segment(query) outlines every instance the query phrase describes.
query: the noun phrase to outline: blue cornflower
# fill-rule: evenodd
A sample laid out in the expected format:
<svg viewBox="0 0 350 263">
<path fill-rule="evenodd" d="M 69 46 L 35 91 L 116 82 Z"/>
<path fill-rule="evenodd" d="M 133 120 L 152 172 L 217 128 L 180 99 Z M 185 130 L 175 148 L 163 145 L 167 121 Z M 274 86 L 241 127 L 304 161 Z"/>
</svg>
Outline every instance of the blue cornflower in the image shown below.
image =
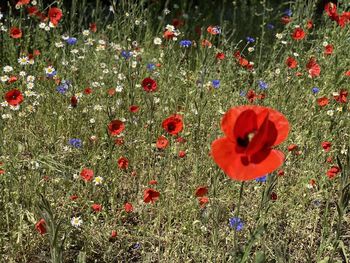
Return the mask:
<svg viewBox="0 0 350 263">
<path fill-rule="evenodd" d="M 242 230 L 244 226 L 244 222 L 238 217 L 233 217 L 229 219 L 229 223 L 230 227 L 237 231 L 241 231 Z"/>
<path fill-rule="evenodd" d="M 151 63 L 149 63 L 150 64 L 147 64 L 146 68 L 148 69 L 146 70 L 152 71 L 156 68 L 155 64 Z"/>
<path fill-rule="evenodd" d="M 181 40 L 183 41 L 179 41 L 181 42 L 179 43 L 181 47 L 189 47 L 193 44 L 192 43 L 190 40 Z"/>
<path fill-rule="evenodd" d="M 66 40 L 67 44 L 72 45 L 76 44 L 77 42 L 77 38 L 73 37 L 70 37 Z"/>
<path fill-rule="evenodd" d="M 319 92 L 319 88 L 317 87 L 313 87 L 312 90 L 313 94 L 315 94 Z"/>
<path fill-rule="evenodd" d="M 125 58 L 125 59 L 129 59 L 132 55 L 132 52 L 130 51 L 125 51 L 124 49 L 121 53 L 121 56 Z"/>
<path fill-rule="evenodd" d="M 75 148 L 80 148 L 82 147 L 82 143 L 81 139 L 79 139 L 73 138 L 69 140 L 69 144 Z"/>
<path fill-rule="evenodd" d="M 267 175 L 260 177 L 254 180 L 257 182 L 261 183 L 265 183 L 267 179 Z"/>
<path fill-rule="evenodd" d="M 269 30 L 272 30 L 276 27 L 272 24 L 270 23 L 266 25 Z"/>
<path fill-rule="evenodd" d="M 259 80 L 258 85 L 259 83 L 259 88 L 263 90 L 266 90 L 268 88 L 268 84 L 265 82 L 261 80 Z"/>
<path fill-rule="evenodd" d="M 240 94 L 241 98 L 242 97 L 246 96 L 246 91 L 241 91 Z"/>
<path fill-rule="evenodd" d="M 292 15 L 292 13 L 291 9 L 287 9 L 282 13 L 285 15 L 289 17 L 293 16 Z"/>
<path fill-rule="evenodd" d="M 255 42 L 255 38 L 251 37 L 247 36 L 249 37 L 246 37 L 247 42 L 250 43 L 254 43 Z"/>
<path fill-rule="evenodd" d="M 65 94 L 69 88 L 70 82 L 70 81 L 63 80 L 61 83 L 61 85 L 60 85 L 56 88 L 57 89 L 55 90 L 61 94 Z"/>
<path fill-rule="evenodd" d="M 47 77 L 50 77 L 48 78 L 53 77 L 57 74 L 57 71 L 55 70 L 49 73 L 47 73 Z"/>
<path fill-rule="evenodd" d="M 219 88 L 220 86 L 220 80 L 216 80 L 218 79 L 212 81 L 213 88 L 214 87 L 215 88 Z"/>
</svg>

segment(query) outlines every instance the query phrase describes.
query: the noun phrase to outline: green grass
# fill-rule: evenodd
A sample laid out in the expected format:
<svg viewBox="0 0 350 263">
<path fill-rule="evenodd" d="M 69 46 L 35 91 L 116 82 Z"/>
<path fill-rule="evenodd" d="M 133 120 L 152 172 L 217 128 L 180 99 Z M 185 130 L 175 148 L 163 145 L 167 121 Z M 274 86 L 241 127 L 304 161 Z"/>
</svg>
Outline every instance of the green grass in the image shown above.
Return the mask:
<svg viewBox="0 0 350 263">
<path fill-rule="evenodd" d="M 132 5 L 126 1 L 112 15 L 96 6 L 92 14 L 71 16 L 63 7 L 63 17 L 58 26 L 47 32 L 39 27 L 40 22 L 34 18 L 27 19 L 23 7 L 18 15 L 12 15 L 0 21 L 6 29 L 0 32 L 0 67 L 13 66 L 13 72 L 0 74 L 19 77 L 15 83 L 0 82 L 0 96 L 17 87 L 24 95 L 24 102 L 16 110 L 0 105 L 0 160 L 4 173 L 0 175 L 0 262 L 348 262 L 350 255 L 349 185 L 350 154 L 347 150 L 349 146 L 349 102 L 342 104 L 333 99 L 333 93 L 349 87 L 350 79 L 345 73 L 350 67 L 348 56 L 350 25 L 341 28 L 324 14 L 318 21 L 313 15 L 313 4 L 304 9 L 300 3 L 290 5 L 294 20 L 284 27 L 279 21 L 286 5 L 277 6 L 264 2 L 250 7 L 243 4 L 229 8 L 238 14 L 249 13 L 251 22 L 236 16 L 198 14 L 183 3 L 179 5 L 188 15 L 177 41 L 167 41 L 161 36 L 165 27 L 175 16 L 177 9 L 169 5 L 170 13 L 157 20 L 159 6 Z M 222 135 L 220 124 L 223 113 L 233 106 L 249 104 L 247 97 L 239 95 L 252 89 L 259 94 L 265 93 L 266 97 L 253 103 L 274 108 L 286 116 L 291 126 L 289 138 L 278 148 L 286 154 L 283 177 L 272 172 L 265 184 L 252 181 L 242 184 L 232 180 L 224 174 L 209 155 L 211 143 Z M 180 135 L 186 142 L 176 142 L 176 137 L 166 134 L 161 125 L 163 120 L 175 113 L 183 115 L 184 128 Z M 108 132 L 107 126 L 112 119 L 124 120 L 123 145 L 116 145 Z M 104 177 L 101 185 L 83 181 L 79 174 L 83 168 L 93 169 L 94 175 Z M 309 78 L 306 65 L 311 57 L 316 57 L 321 69 L 320 77 Z M 201 208 L 194 192 L 199 185 L 207 185 L 209 202 Z M 254 64 L 253 72 L 242 68 L 233 56 L 238 49 Z M 153 188 L 160 192 L 160 198 L 153 204 L 143 203 L 143 190 Z M 145 77 L 151 77 L 159 83 L 156 93 L 146 93 L 140 85 Z M 41 52 L 32 65 L 20 65 L 17 60 L 35 49 Z M 243 230 L 235 232 L 229 225 L 229 218 L 237 216 L 237 209 L 244 224 Z M 308 33 L 304 40 L 296 41 L 290 37 L 297 23 Z M 212 36 L 206 32 L 207 26 L 218 24 L 222 17 L 222 35 Z M 58 93 L 56 80 L 71 80 L 71 85 L 64 95 Z M 16 25 L 24 31 L 21 39 L 12 39 L 6 30 Z M 160 135 L 166 136 L 170 143 L 165 150 L 157 150 L 155 143 Z M 42 218 L 46 219 L 48 233 L 40 235 L 34 226 Z M 326 174 L 332 165 L 341 166 L 343 171 L 330 180 Z M 297 69 L 288 69 L 284 61 L 293 55 L 299 62 Z M 89 22 L 97 22 L 97 32 L 84 36 L 81 31 L 88 28 Z M 130 160 L 127 170 L 118 169 L 117 160 L 123 156 Z M 334 54 L 327 56 L 323 54 L 325 41 L 334 46 Z M 55 78 L 46 77 L 45 68 L 51 65 L 57 70 Z M 62 39 L 62 35 L 77 37 L 77 43 L 70 46 Z M 83 146 L 77 149 L 68 144 L 71 138 L 81 139 Z M 79 215 L 83 221 L 80 229 L 71 225 L 71 219 Z M 320 107 L 316 100 L 324 95 L 330 99 L 328 106 Z M 316 28 L 308 30 L 304 27 L 308 19 L 315 19 Z M 288 153 L 287 146 L 296 143 L 300 154 Z M 190 48 L 180 47 L 179 40 L 194 40 Z M 332 142 L 331 151 L 325 152 L 321 146 L 322 141 Z M 35 76 L 33 90 L 28 89 L 27 75 Z M 69 107 L 73 94 L 79 98 L 77 108 Z M 204 38 L 214 43 L 210 49 L 200 46 Z M 132 203 L 134 210 L 130 214 L 124 211 L 125 202 Z M 93 203 L 102 204 L 102 211 L 97 213 L 90 208 Z M 257 41 L 246 46 L 246 31 Z M 121 50 L 134 51 L 134 56 L 124 59 Z M 227 58 L 218 62 L 214 55 L 223 51 Z M 261 91 L 258 85 L 260 79 L 268 84 L 267 90 Z M 204 34 L 200 37 L 193 32 L 196 25 L 201 27 Z M 151 72 L 146 67 L 148 63 L 161 64 Z M 215 89 L 210 82 L 215 79 L 220 79 L 220 87 Z M 129 111 L 131 104 L 141 108 L 136 114 Z M 316 186 L 310 190 L 307 186 L 312 178 L 316 180 Z M 107 91 L 118 87 L 123 89 L 110 96 Z M 271 20 L 276 26 L 272 31 L 265 27 Z M 160 46 L 153 43 L 155 36 L 163 39 Z M 254 23 L 255 9 L 263 11 Z M 92 95 L 83 94 L 86 87 L 92 87 Z M 186 157 L 178 158 L 178 151 L 186 151 Z M 277 201 L 270 200 L 271 193 L 277 194 Z M 312 87 L 319 87 L 319 93 L 313 94 Z M 111 238 L 112 229 L 117 231 L 117 237 Z M 275 37 L 277 33 L 283 33 L 281 41 Z M 149 185 L 149 180 L 157 180 L 157 185 Z M 73 195 L 79 196 L 74 202 L 69 198 Z M 26 77 L 19 76 L 21 71 L 26 72 Z M 56 47 L 60 41 L 64 47 Z M 247 47 L 255 47 L 250 53 Z M 325 162 L 331 156 L 332 162 Z M 99 43 L 103 39 L 105 47 Z"/>
</svg>

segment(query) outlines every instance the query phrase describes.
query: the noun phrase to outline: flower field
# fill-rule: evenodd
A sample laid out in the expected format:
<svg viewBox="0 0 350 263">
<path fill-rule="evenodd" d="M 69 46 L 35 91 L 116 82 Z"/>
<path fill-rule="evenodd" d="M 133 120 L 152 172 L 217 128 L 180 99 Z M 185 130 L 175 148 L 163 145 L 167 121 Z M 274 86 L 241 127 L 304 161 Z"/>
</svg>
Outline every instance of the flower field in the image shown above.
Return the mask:
<svg viewBox="0 0 350 263">
<path fill-rule="evenodd" d="M 0 13 L 0 262 L 243 262 L 326 262 L 350 262 L 350 107 L 348 95 L 350 82 L 350 1 L 267 1 L 190 1 L 110 1 L 107 5 L 99 1 L 60 1 L 20 0 Z"/>
</svg>

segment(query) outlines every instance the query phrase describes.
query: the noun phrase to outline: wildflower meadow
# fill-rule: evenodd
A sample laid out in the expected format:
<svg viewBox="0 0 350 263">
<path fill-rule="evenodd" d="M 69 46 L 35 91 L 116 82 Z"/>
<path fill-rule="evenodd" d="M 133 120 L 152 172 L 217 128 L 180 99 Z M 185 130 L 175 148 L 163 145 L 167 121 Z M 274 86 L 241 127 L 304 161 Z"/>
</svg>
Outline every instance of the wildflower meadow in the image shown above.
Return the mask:
<svg viewBox="0 0 350 263">
<path fill-rule="evenodd" d="M 9 1 L 1 0 L 0 19 L 0 262 L 13 263 L 110 262 L 277 262 L 349 263 L 350 258 L 350 107 L 348 95 L 350 84 L 350 1 L 293 0 L 289 1 L 255 0 L 188 1 L 138 0 L 97 1 L 81 0 L 23 0 Z"/>
</svg>

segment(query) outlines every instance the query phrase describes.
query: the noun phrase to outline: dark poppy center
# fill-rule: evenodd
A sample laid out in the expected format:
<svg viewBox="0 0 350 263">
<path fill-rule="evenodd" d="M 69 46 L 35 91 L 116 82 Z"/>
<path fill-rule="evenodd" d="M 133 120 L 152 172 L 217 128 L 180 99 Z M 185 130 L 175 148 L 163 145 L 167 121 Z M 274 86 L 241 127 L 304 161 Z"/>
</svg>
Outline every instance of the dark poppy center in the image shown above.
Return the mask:
<svg viewBox="0 0 350 263">
<path fill-rule="evenodd" d="M 168 126 L 168 130 L 170 131 L 174 131 L 176 127 L 177 126 L 173 123 L 169 123 Z"/>
<path fill-rule="evenodd" d="M 237 140 L 237 144 L 241 147 L 245 148 L 248 147 L 249 144 L 252 140 L 255 134 L 255 132 L 250 132 L 252 133 L 249 133 L 245 136 L 242 138 L 243 137 L 238 137 Z"/>
</svg>

